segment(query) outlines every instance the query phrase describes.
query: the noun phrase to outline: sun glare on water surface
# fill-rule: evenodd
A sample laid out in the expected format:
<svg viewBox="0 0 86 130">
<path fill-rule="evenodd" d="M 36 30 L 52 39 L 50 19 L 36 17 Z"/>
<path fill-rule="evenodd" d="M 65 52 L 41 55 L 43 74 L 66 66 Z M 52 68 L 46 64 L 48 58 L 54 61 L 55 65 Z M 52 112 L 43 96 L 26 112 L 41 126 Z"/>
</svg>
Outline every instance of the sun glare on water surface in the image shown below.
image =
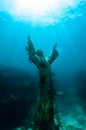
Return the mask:
<svg viewBox="0 0 86 130">
<path fill-rule="evenodd" d="M 47 22 L 52 23 L 50 22 L 55 22 L 55 17 L 60 17 L 63 13 L 64 15 L 65 9 L 69 8 L 73 8 L 77 6 L 81 1 L 82 0 L 17 0 L 11 1 L 13 0 L 6 0 L 9 2 L 5 3 L 4 1 L 6 8 L 6 9 L 8 12 L 9 13 L 16 17 L 16 18 L 23 19 L 27 21 L 32 21 L 45 23 Z"/>
</svg>

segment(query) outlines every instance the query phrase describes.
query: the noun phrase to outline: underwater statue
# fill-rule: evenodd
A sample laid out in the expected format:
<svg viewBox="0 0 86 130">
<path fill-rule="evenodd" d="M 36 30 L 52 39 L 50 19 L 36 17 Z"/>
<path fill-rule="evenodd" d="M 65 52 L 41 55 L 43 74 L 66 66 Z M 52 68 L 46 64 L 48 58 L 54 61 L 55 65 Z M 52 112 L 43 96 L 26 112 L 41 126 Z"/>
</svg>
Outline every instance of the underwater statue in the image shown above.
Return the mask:
<svg viewBox="0 0 86 130">
<path fill-rule="evenodd" d="M 53 85 L 52 78 L 51 65 L 58 56 L 58 51 L 56 50 L 57 44 L 54 45 L 53 48 L 51 55 L 47 58 L 44 56 L 43 51 L 39 50 L 36 51 L 32 42 L 30 36 L 28 36 L 28 47 L 27 45 L 26 50 L 28 54 L 29 58 L 28 60 L 34 63 L 38 69 L 39 71 L 40 81 L 37 103 L 37 108 L 35 114 L 34 113 L 33 128 L 31 129 L 36 130 L 59 130 L 59 122 L 57 126 L 55 126 L 54 119 L 54 102 L 55 96 L 56 94 L 55 89 Z"/>
</svg>

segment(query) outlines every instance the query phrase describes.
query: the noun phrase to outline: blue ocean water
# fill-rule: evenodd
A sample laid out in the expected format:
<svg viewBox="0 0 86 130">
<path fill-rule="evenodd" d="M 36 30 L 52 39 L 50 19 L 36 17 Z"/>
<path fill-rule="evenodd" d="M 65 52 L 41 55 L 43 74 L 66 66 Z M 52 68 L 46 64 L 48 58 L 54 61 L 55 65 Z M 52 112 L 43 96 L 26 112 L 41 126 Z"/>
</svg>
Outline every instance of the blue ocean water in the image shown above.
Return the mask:
<svg viewBox="0 0 86 130">
<path fill-rule="evenodd" d="M 77 71 L 81 69 L 86 69 L 86 40 L 85 36 L 86 26 L 86 2 L 81 2 L 77 7 L 73 9 L 69 9 L 65 15 L 61 18 L 59 22 L 58 21 L 53 24 L 44 25 L 41 26 L 39 23 L 35 25 L 31 24 L 29 21 L 27 22 L 20 20 L 17 21 L 13 16 L 9 15 L 9 13 L 5 11 L 0 12 L 0 64 L 13 66 L 25 69 L 30 69 L 34 70 L 34 67 L 28 62 L 25 48 L 27 44 L 27 36 L 30 35 L 36 49 L 37 48 L 38 49 L 39 48 L 43 50 L 46 56 L 49 56 L 52 50 L 52 47 L 55 42 L 59 43 L 58 44 L 57 50 L 59 51 L 59 56 L 58 58 L 52 66 L 57 74 L 58 72 L 66 74 L 72 72 Z"/>
<path fill-rule="evenodd" d="M 64 81 L 66 81 L 65 85 L 67 85 L 67 89 L 72 91 L 73 90 L 69 88 L 73 86 L 71 78 L 72 78 L 77 74 L 79 74 L 80 78 L 85 85 L 82 85 L 86 86 L 86 82 L 85 83 L 86 75 L 86 1 L 83 1 L 78 4 L 76 8 L 71 8 L 69 7 L 64 15 L 62 15 L 59 19 L 56 15 L 54 16 L 55 22 L 53 23 L 45 23 L 45 22 L 41 24 L 40 22 L 36 23 L 30 21 L 26 21 L 22 19 L 17 19 L 12 15 L 11 15 L 5 10 L 0 11 L 0 65 L 24 70 L 28 72 L 35 80 L 35 75 L 38 75 L 38 71 L 36 67 L 32 63 L 28 61 L 28 57 L 26 52 L 27 40 L 28 35 L 30 35 L 36 49 L 40 49 L 44 51 L 46 57 L 47 57 L 51 54 L 53 45 L 57 42 L 58 45 L 57 48 L 59 55 L 58 57 L 52 65 L 52 71 L 54 72 L 55 76 L 56 84 L 58 80 L 62 80 L 63 81 L 62 86 L 64 83 Z M 85 91 L 86 91 L 86 87 L 85 88 L 83 86 L 83 89 L 80 88 L 79 92 L 80 94 L 80 90 Z M 84 73 L 84 79 L 82 78 L 83 76 L 83 71 Z M 64 90 L 64 86 L 63 85 L 62 89 Z M 85 107 L 86 109 L 86 105 L 85 103 Z M 24 83 L 28 84 L 27 82 Z M 86 98 L 85 96 L 84 101 Z M 56 85 L 58 88 L 57 84 Z"/>
</svg>

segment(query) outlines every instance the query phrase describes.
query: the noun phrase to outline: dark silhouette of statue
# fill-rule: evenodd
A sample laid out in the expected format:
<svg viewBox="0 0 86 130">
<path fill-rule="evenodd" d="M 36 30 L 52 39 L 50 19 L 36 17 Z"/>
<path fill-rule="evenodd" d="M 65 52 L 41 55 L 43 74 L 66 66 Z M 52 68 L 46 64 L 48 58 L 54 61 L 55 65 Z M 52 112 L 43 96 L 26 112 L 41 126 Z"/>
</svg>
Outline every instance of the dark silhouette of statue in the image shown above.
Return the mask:
<svg viewBox="0 0 86 130">
<path fill-rule="evenodd" d="M 33 128 L 33 130 L 57 130 L 55 129 L 59 130 L 59 122 L 57 126 L 55 126 L 54 119 L 54 101 L 56 93 L 53 85 L 52 78 L 51 65 L 57 57 L 58 55 L 58 51 L 56 50 L 57 44 L 54 45 L 53 48 L 51 55 L 47 58 L 44 56 L 43 51 L 39 50 L 36 51 L 30 38 L 30 36 L 28 36 L 28 47 L 27 45 L 26 50 L 28 54 L 29 58 L 28 60 L 34 63 L 38 69 L 39 71 L 40 81 L 38 97 L 37 102 L 37 109 L 34 115 Z"/>
</svg>

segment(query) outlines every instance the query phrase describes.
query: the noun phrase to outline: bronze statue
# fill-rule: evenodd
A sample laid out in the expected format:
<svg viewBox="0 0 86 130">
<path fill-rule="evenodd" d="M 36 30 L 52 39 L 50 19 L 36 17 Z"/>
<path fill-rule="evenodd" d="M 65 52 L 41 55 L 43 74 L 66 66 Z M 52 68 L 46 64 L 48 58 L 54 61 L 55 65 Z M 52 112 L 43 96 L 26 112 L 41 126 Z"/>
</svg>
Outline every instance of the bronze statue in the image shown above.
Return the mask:
<svg viewBox="0 0 86 130">
<path fill-rule="evenodd" d="M 44 56 L 43 51 L 39 50 L 36 51 L 32 42 L 30 36 L 28 36 L 28 47 L 27 45 L 26 50 L 28 54 L 29 58 L 28 60 L 34 63 L 38 69 L 39 70 L 40 82 L 38 97 L 37 104 L 37 111 L 35 112 L 33 124 L 33 130 L 57 130 L 55 129 L 59 130 L 59 123 L 57 127 L 55 126 L 54 119 L 54 106 L 53 108 L 54 103 L 54 99 L 56 92 L 55 94 L 55 89 L 53 85 L 52 78 L 51 65 L 58 56 L 58 51 L 56 49 L 57 45 L 56 43 L 53 47 L 53 50 L 50 56 L 47 58 Z"/>
</svg>

